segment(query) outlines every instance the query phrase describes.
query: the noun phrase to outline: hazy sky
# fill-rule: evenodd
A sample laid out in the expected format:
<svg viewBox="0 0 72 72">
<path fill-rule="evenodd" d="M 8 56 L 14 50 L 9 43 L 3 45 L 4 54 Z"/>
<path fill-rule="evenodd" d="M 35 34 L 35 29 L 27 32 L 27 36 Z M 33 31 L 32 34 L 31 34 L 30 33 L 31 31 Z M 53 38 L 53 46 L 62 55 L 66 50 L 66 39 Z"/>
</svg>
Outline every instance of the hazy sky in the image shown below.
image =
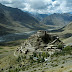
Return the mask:
<svg viewBox="0 0 72 72">
<path fill-rule="evenodd" d="M 35 12 L 43 14 L 54 13 L 63 13 L 72 12 L 72 0 L 0 0 L 0 3 L 4 4 L 4 5 L 16 8 L 23 9 L 21 10 L 37 13 Z"/>
</svg>

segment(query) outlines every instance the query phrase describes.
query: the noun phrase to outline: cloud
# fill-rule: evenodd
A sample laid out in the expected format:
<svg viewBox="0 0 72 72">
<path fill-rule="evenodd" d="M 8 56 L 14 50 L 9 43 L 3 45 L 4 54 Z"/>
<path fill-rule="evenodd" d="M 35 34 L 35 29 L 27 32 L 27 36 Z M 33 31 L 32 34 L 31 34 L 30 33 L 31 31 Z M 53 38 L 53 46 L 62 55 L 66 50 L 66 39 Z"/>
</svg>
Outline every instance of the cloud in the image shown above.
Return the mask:
<svg viewBox="0 0 72 72">
<path fill-rule="evenodd" d="M 34 9 L 43 9 L 47 8 L 48 4 L 52 3 L 51 2 L 51 0 L 49 0 L 47 1 L 49 2 L 45 2 L 48 0 L 35 0 L 36 1 L 32 0 L 29 0 L 28 3 L 29 5 L 30 3 L 30 7 Z"/>
<path fill-rule="evenodd" d="M 0 0 L 0 3 L 4 4 L 4 5 L 12 7 L 21 9 L 25 7 L 24 3 L 26 2 L 23 0 Z"/>
<path fill-rule="evenodd" d="M 72 12 L 72 0 L 59 0 L 60 2 L 60 10 L 64 13 L 68 12 Z"/>
<path fill-rule="evenodd" d="M 0 3 L 7 4 L 11 3 L 13 1 L 11 0 L 0 0 Z"/>
<path fill-rule="evenodd" d="M 3 5 L 10 6 L 16 8 L 22 9 L 22 10 L 31 12 L 44 14 L 53 13 L 61 13 L 72 12 L 72 0 L 0 0 L 0 3 L 5 4 Z"/>
</svg>

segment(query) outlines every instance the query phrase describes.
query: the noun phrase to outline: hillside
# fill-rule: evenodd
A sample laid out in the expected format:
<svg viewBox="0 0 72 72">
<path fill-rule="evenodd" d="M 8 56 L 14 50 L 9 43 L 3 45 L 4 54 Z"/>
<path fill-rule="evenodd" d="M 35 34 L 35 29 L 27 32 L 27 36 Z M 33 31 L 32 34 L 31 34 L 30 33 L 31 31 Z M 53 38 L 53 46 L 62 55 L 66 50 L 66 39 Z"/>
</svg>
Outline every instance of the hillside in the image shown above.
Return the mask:
<svg viewBox="0 0 72 72">
<path fill-rule="evenodd" d="M 2 35 L 11 34 L 14 30 L 13 29 L 9 29 L 2 26 L 0 26 L 0 35 Z"/>
<path fill-rule="evenodd" d="M 72 22 L 70 23 L 62 29 L 65 30 L 62 32 L 66 35 L 65 36 L 63 36 L 67 38 L 63 40 L 63 42 L 70 45 L 71 44 L 72 46 Z"/>
<path fill-rule="evenodd" d="M 72 14 L 66 13 L 61 14 L 57 13 L 53 13 L 55 14 L 52 14 L 44 18 L 41 23 L 43 23 L 47 25 L 48 25 L 61 26 L 62 27 L 71 22 L 72 20 Z"/>
<path fill-rule="evenodd" d="M 38 20 L 38 21 L 42 21 L 44 18 L 48 16 L 48 14 L 39 14 L 35 13 L 37 14 L 31 14 L 31 16 L 32 16 Z"/>
<path fill-rule="evenodd" d="M 0 72 L 71 72 L 72 70 L 72 46 L 67 46 L 60 40 L 58 36 L 54 35 L 48 33 L 48 31 L 39 30 L 38 32 L 30 36 L 28 39 L 20 41 L 12 42 L 14 41 L 7 43 L 6 47 L 0 46 Z M 20 43 L 21 41 L 21 45 Z M 13 45 L 15 46 L 12 46 Z"/>
<path fill-rule="evenodd" d="M 0 5 L 0 27 L 4 27 L 2 30 L 0 28 L 0 32 L 1 31 L 4 31 L 3 29 L 5 28 L 5 30 L 6 32 L 6 29 L 12 29 L 10 30 L 9 31 L 13 30 L 12 31 L 12 33 L 17 33 L 15 32 L 19 33 L 17 32 L 23 32 L 33 30 L 43 29 L 45 28 L 41 27 L 41 24 L 40 26 L 38 20 L 37 20 L 33 17 L 27 13 L 22 11 L 21 10 L 17 8 L 13 8 L 5 6 L 1 4 Z M 0 33 L 0 35 L 1 35 L 1 34 Z"/>
<path fill-rule="evenodd" d="M 65 26 L 64 27 L 60 29 L 64 34 L 69 33 L 67 34 L 71 33 L 72 35 L 72 22 L 71 22 Z"/>
<path fill-rule="evenodd" d="M 71 22 L 62 29 L 66 30 L 72 30 L 72 22 Z"/>
<path fill-rule="evenodd" d="M 50 31 L 53 33 L 51 34 L 56 34 L 61 38 L 64 43 L 68 44 L 72 44 L 72 22 L 71 22 L 62 28 Z"/>
</svg>

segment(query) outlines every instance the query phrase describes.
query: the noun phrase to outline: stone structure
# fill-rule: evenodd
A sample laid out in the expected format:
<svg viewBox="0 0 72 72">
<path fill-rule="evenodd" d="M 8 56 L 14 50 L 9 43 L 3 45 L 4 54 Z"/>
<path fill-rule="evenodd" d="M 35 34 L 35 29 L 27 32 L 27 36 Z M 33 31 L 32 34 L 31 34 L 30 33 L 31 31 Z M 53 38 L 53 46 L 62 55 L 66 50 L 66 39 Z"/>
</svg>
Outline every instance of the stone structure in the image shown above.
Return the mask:
<svg viewBox="0 0 72 72">
<path fill-rule="evenodd" d="M 44 31 L 40 30 L 35 34 L 31 35 L 28 39 L 24 41 L 24 44 L 23 42 L 20 48 L 17 48 L 17 51 L 21 51 L 19 52 L 22 53 L 27 54 L 28 52 L 32 52 L 31 53 L 35 51 L 39 51 L 37 52 L 42 51 L 49 51 L 50 53 L 50 50 L 53 54 L 55 51 L 56 50 L 60 51 L 61 50 L 57 49 L 57 45 L 60 43 L 63 44 L 59 39 L 59 37 L 58 37 L 54 35 L 54 36 L 49 34 L 47 31 Z"/>
</svg>

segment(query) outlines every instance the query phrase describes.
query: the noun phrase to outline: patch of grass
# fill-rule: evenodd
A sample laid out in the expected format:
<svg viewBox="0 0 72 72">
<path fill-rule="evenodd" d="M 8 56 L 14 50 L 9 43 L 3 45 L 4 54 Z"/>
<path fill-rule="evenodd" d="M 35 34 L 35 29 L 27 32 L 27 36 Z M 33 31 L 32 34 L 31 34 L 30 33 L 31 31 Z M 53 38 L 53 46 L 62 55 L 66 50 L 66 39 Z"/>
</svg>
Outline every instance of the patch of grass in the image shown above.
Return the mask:
<svg viewBox="0 0 72 72">
<path fill-rule="evenodd" d="M 50 56 L 52 57 L 56 56 L 57 57 L 61 55 L 62 56 L 66 56 L 64 55 L 68 54 L 72 55 L 72 47 L 70 46 L 66 46 L 66 47 L 61 50 L 63 51 L 57 52 L 56 52 Z"/>
<path fill-rule="evenodd" d="M 2 48 L 0 48 L 0 49 L 4 49 Z"/>
<path fill-rule="evenodd" d="M 72 72 L 72 70 L 70 71 L 68 72 Z"/>
<path fill-rule="evenodd" d="M 3 52 L 0 52 L 1 55 Z"/>
<path fill-rule="evenodd" d="M 51 64 L 52 68 L 53 67 L 59 66 L 56 64 Z"/>
<path fill-rule="evenodd" d="M 67 46 L 62 50 L 65 51 L 72 51 L 72 47 L 71 46 Z"/>
<path fill-rule="evenodd" d="M 9 51 L 5 51 L 3 52 L 7 52 Z"/>
<path fill-rule="evenodd" d="M 30 71 L 33 72 L 35 71 Z"/>
<path fill-rule="evenodd" d="M 15 48 L 11 48 L 9 49 L 13 49 Z"/>
<path fill-rule="evenodd" d="M 11 50 L 9 51 L 13 51 L 15 50 Z"/>
<path fill-rule="evenodd" d="M 56 60 L 52 60 L 56 62 L 59 60 L 55 59 Z"/>
<path fill-rule="evenodd" d="M 66 52 L 64 53 L 67 54 L 71 54 L 72 52 L 72 47 L 70 46 L 66 46 L 62 51 Z"/>
</svg>

